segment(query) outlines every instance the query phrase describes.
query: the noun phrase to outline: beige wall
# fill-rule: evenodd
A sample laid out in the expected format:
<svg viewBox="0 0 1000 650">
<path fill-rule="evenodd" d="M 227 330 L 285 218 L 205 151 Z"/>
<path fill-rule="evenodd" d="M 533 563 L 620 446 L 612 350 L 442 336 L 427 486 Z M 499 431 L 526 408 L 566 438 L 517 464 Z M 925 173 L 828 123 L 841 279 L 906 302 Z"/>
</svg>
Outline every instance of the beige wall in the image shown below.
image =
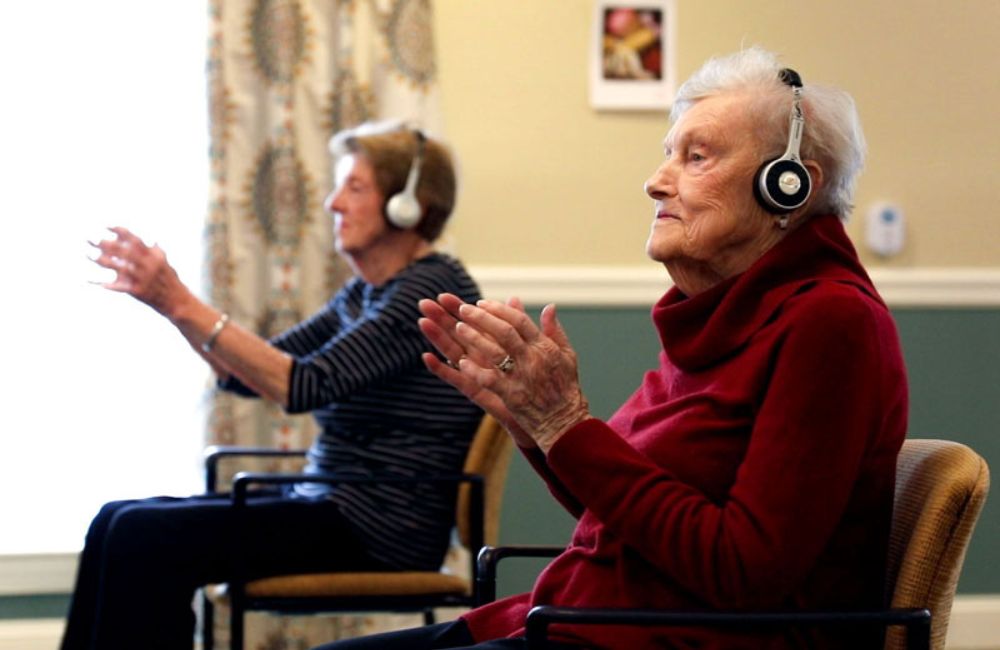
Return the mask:
<svg viewBox="0 0 1000 650">
<path fill-rule="evenodd" d="M 435 27 L 446 133 L 461 159 L 463 188 L 451 235 L 460 255 L 472 265 L 646 265 L 643 247 L 652 213 L 641 185 L 660 159 L 660 142 L 667 129 L 666 112 L 595 112 L 588 104 L 587 68 L 593 6 L 591 0 L 435 0 Z M 1000 0 L 677 0 L 677 79 L 684 80 L 705 58 L 755 43 L 776 51 L 808 81 L 830 83 L 850 90 L 857 100 L 871 150 L 849 229 L 856 242 L 862 242 L 864 212 L 876 201 L 889 200 L 900 203 L 909 222 L 905 252 L 886 262 L 865 253 L 865 262 L 903 268 L 921 266 L 1000 266 L 1000 225 L 995 193 L 1000 143 Z"/>
</svg>

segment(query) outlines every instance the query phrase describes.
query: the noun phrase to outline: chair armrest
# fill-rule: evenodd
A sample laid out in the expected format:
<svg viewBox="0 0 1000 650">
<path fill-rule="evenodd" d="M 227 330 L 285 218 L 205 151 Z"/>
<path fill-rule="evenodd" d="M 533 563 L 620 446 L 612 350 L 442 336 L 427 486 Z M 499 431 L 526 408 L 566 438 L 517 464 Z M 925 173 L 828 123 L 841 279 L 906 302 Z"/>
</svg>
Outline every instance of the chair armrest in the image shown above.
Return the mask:
<svg viewBox="0 0 1000 650">
<path fill-rule="evenodd" d="M 478 554 L 475 574 L 476 578 L 475 590 L 477 606 L 495 601 L 496 596 L 496 573 L 499 562 L 506 557 L 555 557 L 565 551 L 565 546 L 543 545 L 509 545 L 496 547 L 490 546 L 483 546 Z"/>
<path fill-rule="evenodd" d="M 206 448 L 204 453 L 205 473 L 205 488 L 207 493 L 212 493 L 216 491 L 218 478 L 218 466 L 220 459 L 228 457 L 284 457 L 303 456 L 307 453 L 307 449 L 283 449 L 259 447 L 225 446 L 211 446 Z"/>
<path fill-rule="evenodd" d="M 579 608 L 544 606 L 536 606 L 528 614 L 526 622 L 527 648 L 531 650 L 547 647 L 548 627 L 553 624 L 594 625 L 630 625 L 668 627 L 679 626 L 699 626 L 754 629 L 783 626 L 808 626 L 857 625 L 904 626 L 907 630 L 907 650 L 929 650 L 931 615 L 930 610 L 917 608 L 874 611 L 843 611 L 764 612 L 714 611 L 684 612 L 664 610 Z"/>
<path fill-rule="evenodd" d="M 238 507 L 245 504 L 249 485 L 257 484 L 285 485 L 299 483 L 318 483 L 332 485 L 348 483 L 361 484 L 387 483 L 408 484 L 433 483 L 470 483 L 473 499 L 477 499 L 482 503 L 484 479 L 480 474 L 436 474 L 420 476 L 406 477 L 395 474 L 377 474 L 365 477 L 343 476 L 333 474 L 295 473 L 270 473 L 240 472 L 233 478 L 232 502 Z"/>
</svg>

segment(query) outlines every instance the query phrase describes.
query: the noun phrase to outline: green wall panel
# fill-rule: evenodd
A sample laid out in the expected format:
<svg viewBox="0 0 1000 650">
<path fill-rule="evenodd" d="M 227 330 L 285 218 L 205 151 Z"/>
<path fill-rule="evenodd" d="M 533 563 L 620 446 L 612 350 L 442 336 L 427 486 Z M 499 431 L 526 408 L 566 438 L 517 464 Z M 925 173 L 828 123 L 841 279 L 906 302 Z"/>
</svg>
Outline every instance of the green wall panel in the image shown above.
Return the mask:
<svg viewBox="0 0 1000 650">
<path fill-rule="evenodd" d="M 985 458 L 992 472 L 993 483 L 980 519 L 971 541 L 959 587 L 959 593 L 1000 593 L 1000 452 L 1000 310 L 949 310 L 899 309 L 894 311 L 903 343 L 910 384 L 910 436 L 921 438 L 946 438 L 967 444 Z"/>
<path fill-rule="evenodd" d="M 37 595 L 0 597 L 0 620 L 7 619 L 63 618 L 69 609 L 69 596 L 65 594 L 39 594 Z"/>
</svg>

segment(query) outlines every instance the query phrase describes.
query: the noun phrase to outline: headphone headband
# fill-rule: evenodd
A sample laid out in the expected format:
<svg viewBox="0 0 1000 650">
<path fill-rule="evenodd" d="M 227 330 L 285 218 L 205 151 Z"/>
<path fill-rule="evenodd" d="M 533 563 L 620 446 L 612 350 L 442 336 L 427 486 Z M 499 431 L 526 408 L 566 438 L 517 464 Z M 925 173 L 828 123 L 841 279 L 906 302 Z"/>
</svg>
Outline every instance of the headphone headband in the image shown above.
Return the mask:
<svg viewBox="0 0 1000 650">
<path fill-rule="evenodd" d="M 790 68 L 784 68 L 780 70 L 778 75 L 780 80 L 784 83 L 794 88 L 800 88 L 803 86 L 800 75 L 794 70 Z"/>
</svg>

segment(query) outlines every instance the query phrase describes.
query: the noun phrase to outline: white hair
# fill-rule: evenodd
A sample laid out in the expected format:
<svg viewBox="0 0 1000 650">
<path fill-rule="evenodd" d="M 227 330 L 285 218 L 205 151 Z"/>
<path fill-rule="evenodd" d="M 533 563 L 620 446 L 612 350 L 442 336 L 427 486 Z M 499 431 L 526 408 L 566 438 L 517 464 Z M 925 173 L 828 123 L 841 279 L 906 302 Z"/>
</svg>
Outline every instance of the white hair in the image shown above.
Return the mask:
<svg viewBox="0 0 1000 650">
<path fill-rule="evenodd" d="M 864 163 L 866 144 L 853 98 L 845 91 L 827 86 L 809 84 L 803 77 L 802 104 L 805 120 L 800 153 L 803 160 L 815 160 L 824 172 L 824 183 L 813 200 L 810 213 L 834 213 L 846 220 L 852 210 L 857 178 Z M 780 65 L 775 54 L 756 46 L 729 55 L 710 59 L 679 87 L 669 116 L 674 124 L 697 100 L 732 93 L 748 93 L 752 99 L 747 107 L 759 128 L 758 134 L 763 146 L 761 162 L 781 156 L 787 144 L 791 101 L 789 86 L 779 79 Z"/>
</svg>

